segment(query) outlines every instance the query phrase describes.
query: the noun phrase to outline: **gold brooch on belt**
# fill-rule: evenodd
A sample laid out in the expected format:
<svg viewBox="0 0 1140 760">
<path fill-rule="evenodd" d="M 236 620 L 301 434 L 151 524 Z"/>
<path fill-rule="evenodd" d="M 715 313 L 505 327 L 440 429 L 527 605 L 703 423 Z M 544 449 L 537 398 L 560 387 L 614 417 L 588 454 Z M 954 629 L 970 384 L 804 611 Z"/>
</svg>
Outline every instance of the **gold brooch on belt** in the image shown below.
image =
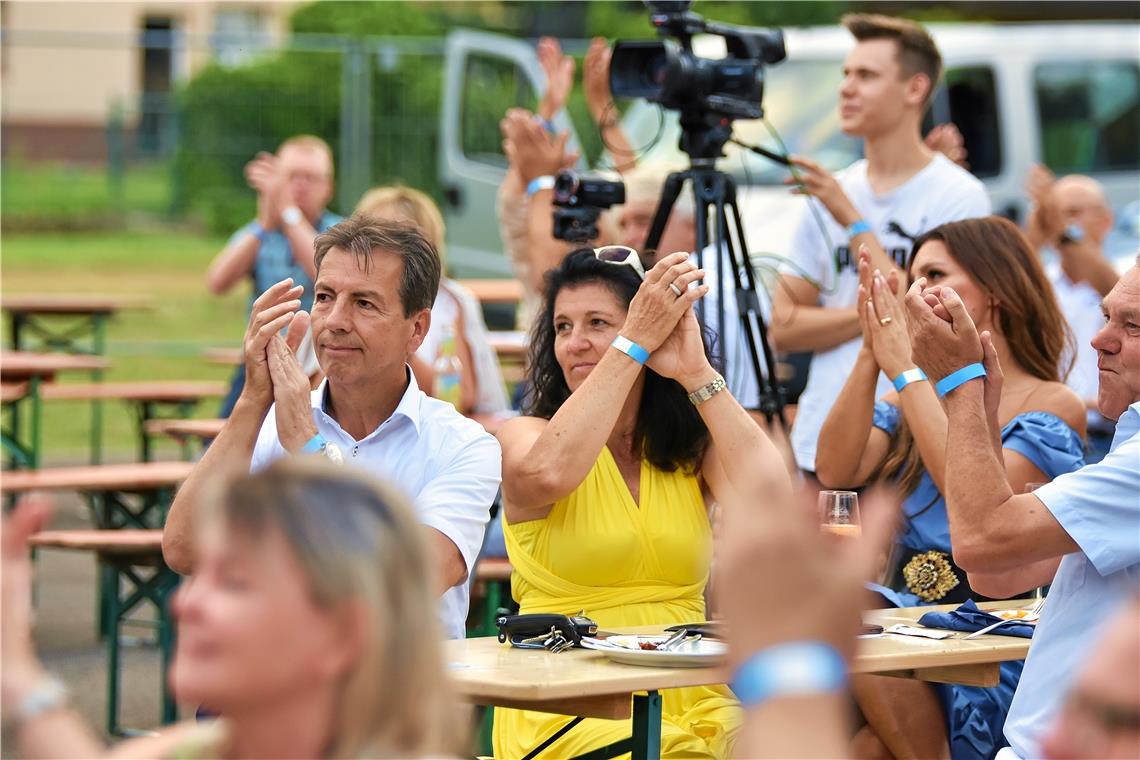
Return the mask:
<svg viewBox="0 0 1140 760">
<path fill-rule="evenodd" d="M 940 600 L 961 582 L 954 572 L 946 553 L 938 551 L 928 551 L 913 556 L 903 569 L 903 577 L 908 589 L 922 600 L 929 602 Z"/>
</svg>

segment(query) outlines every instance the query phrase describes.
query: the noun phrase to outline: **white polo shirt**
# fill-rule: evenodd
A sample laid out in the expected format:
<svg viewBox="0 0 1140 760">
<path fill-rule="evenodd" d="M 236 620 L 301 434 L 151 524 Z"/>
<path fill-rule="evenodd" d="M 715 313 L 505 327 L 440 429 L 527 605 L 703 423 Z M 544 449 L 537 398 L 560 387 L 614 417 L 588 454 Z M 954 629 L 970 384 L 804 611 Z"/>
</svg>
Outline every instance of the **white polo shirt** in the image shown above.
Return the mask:
<svg viewBox="0 0 1140 760">
<path fill-rule="evenodd" d="M 408 385 L 392 416 L 358 442 L 325 412 L 326 379 L 311 395 L 313 420 L 322 437 L 342 450 L 346 465 L 357 466 L 401 489 L 412 501 L 420 522 L 441 532 L 458 546 L 470 576 L 481 545 L 491 506 L 501 482 L 502 457 L 499 443 L 479 424 L 461 415 L 451 404 L 429 397 L 420 390 L 409 368 Z M 440 602 L 441 619 L 447 638 L 463 639 L 469 603 L 468 585 L 465 581 L 444 592 Z M 256 471 L 287 454 L 277 436 L 275 409 L 271 408 L 259 433 L 251 463 L 251 471 Z"/>
</svg>

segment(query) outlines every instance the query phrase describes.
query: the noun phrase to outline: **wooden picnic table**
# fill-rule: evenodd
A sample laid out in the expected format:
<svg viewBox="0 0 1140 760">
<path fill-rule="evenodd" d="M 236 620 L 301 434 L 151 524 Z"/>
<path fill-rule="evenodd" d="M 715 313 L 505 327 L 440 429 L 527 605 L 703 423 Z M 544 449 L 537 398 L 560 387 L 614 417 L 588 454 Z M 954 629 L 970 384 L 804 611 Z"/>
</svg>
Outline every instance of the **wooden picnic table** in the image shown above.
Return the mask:
<svg viewBox="0 0 1140 760">
<path fill-rule="evenodd" d="M 164 562 L 161 549 L 162 531 L 157 529 L 122 529 L 118 530 L 53 530 L 39 532 L 29 538 L 31 547 L 93 552 L 96 556 L 104 579 L 112 580 L 102 588 L 108 591 L 106 602 L 107 623 L 106 730 L 113 736 L 123 733 L 119 722 L 119 697 L 121 689 L 121 631 L 131 612 L 146 601 L 152 604 L 157 614 L 156 629 L 162 664 L 160 672 L 161 718 L 163 723 L 172 723 L 177 717 L 177 707 L 169 686 L 167 674 L 173 652 L 174 628 L 168 605 L 171 594 L 180 579 Z"/>
<path fill-rule="evenodd" d="M 457 282 L 468 290 L 483 304 L 496 303 L 502 303 L 511 304 L 519 302 L 523 296 L 523 285 L 518 279 L 464 279 Z"/>
<path fill-rule="evenodd" d="M 203 355 L 209 363 L 229 366 L 235 366 L 243 364 L 244 360 L 242 348 L 238 347 L 211 347 L 204 350 Z"/>
<path fill-rule="evenodd" d="M 17 352 L 32 349 L 101 356 L 106 353 L 106 325 L 118 311 L 150 308 L 150 300 L 133 295 L 52 294 L 34 293 L 28 294 L 6 295 L 0 299 L 0 307 L 10 315 L 10 347 Z M 90 402 L 91 414 L 91 462 L 101 462 L 102 444 L 102 400 L 92 398 Z M 103 377 L 103 368 L 96 368 L 91 371 L 92 382 L 100 382 Z"/>
<path fill-rule="evenodd" d="M 525 331 L 489 331 L 488 336 L 488 343 L 495 351 L 501 361 L 522 361 L 526 357 L 529 346 L 529 337 Z"/>
<path fill-rule="evenodd" d="M 0 482 L 0 493 L 22 493 L 32 491 L 125 492 L 139 492 L 176 486 L 187 477 L 193 467 L 193 463 L 176 461 L 118 464 L 86 465 L 5 472 Z"/>
<path fill-rule="evenodd" d="M 10 418 L 0 433 L 3 447 L 9 456 L 10 464 L 21 467 L 38 468 L 42 454 L 42 384 L 52 381 L 58 373 L 73 371 L 101 371 L 110 365 L 108 360 L 100 356 L 11 351 L 0 352 L 0 382 L 5 386 L 3 401 Z M 26 434 L 21 428 L 21 406 L 29 406 L 29 417 Z"/>
<path fill-rule="evenodd" d="M 567 715 L 615 719 L 632 718 L 633 758 L 657 757 L 661 715 L 660 690 L 725 683 L 730 679 L 729 667 L 681 668 L 632 666 L 612 662 L 602 652 L 576 648 L 555 655 L 546 651 L 512 648 L 492 636 L 445 642 L 445 655 L 453 684 L 462 698 L 473 703 L 527 709 Z M 958 636 L 942 640 L 887 635 L 861 638 L 851 668 L 853 672 L 904 677 L 937 682 L 996 686 L 1000 662 L 1023 659 L 1029 650 L 1030 639 L 989 635 L 970 641 Z M 921 615 L 936 609 L 953 609 L 956 605 L 882 610 L 866 613 L 865 620 L 885 626 L 900 622 L 914 624 Z M 620 633 L 662 633 L 661 625 L 613 629 Z M 988 609 L 1020 607 L 1020 600 L 981 605 Z"/>
<path fill-rule="evenodd" d="M 43 399 L 48 400 L 114 400 L 123 401 L 134 408 L 136 435 L 140 461 L 150 461 L 152 454 L 151 435 L 148 430 L 148 424 L 153 420 L 185 418 L 192 414 L 196 405 L 202 400 L 208 398 L 222 398 L 228 391 L 228 384 L 218 381 L 137 381 L 132 382 L 50 385 L 43 388 Z"/>
</svg>

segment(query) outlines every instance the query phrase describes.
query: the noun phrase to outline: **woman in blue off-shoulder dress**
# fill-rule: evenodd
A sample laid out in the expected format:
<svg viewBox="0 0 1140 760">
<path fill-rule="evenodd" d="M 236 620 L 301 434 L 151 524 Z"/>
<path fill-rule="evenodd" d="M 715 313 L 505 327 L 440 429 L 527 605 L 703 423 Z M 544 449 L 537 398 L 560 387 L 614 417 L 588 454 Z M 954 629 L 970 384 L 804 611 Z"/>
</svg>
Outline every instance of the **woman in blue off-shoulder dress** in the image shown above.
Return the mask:
<svg viewBox="0 0 1140 760">
<path fill-rule="evenodd" d="M 1079 398 L 1061 383 L 1070 335 L 1035 252 L 1013 224 L 996 216 L 950 223 L 931 230 L 916 241 L 905 273 L 872 271 L 869 254 L 861 252 L 858 310 L 863 339 L 855 365 L 821 432 L 816 476 L 829 487 L 858 487 L 878 479 L 894 483 L 904 501 L 904 521 L 882 585 L 873 587 L 881 596 L 877 605 L 913 606 L 1011 598 L 1049 584 L 1058 564 L 1056 559 L 993 574 L 967 574 L 955 565 L 942 489 L 947 464 L 971 452 L 946 450 L 947 418 L 934 385 L 940 378 L 925 378 L 913 365 L 904 309 L 899 299 L 900 277 L 953 289 L 960 295 L 984 338 L 986 377 L 970 381 L 986 383 L 986 408 L 995 447 L 1002 451 L 1010 484 L 1017 492 L 1083 465 L 1085 410 Z M 989 760 L 1004 744 L 1002 727 L 1023 663 L 1003 663 L 1000 682 L 996 687 L 929 684 L 915 680 L 863 675 L 853 679 L 853 690 L 864 721 L 853 739 L 852 755 Z M 885 376 L 887 393 L 875 392 Z"/>
</svg>

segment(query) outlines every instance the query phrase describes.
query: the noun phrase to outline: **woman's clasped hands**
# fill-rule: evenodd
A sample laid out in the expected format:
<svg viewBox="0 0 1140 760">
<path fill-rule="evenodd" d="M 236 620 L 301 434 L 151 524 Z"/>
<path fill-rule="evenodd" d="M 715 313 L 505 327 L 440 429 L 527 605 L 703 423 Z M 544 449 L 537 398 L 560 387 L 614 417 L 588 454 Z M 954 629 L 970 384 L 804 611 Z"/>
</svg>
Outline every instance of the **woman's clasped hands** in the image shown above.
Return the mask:
<svg viewBox="0 0 1140 760">
<path fill-rule="evenodd" d="M 693 304 L 708 292 L 708 285 L 696 284 L 706 273 L 690 261 L 689 253 L 677 252 L 664 257 L 647 273 L 645 279 L 630 305 L 622 335 L 639 344 L 652 354 L 647 365 L 659 374 L 682 382 L 684 378 L 701 374 L 708 366 L 699 324 L 693 313 Z"/>
<path fill-rule="evenodd" d="M 900 289 L 899 276 L 896 270 L 884 276 L 879 269 L 871 270 L 870 255 L 865 246 L 860 246 L 858 269 L 859 279 L 857 306 L 863 338 L 863 351 L 870 353 L 881 370 L 892 379 L 913 366 L 910 337 L 907 330 L 906 313 L 899 297 Z"/>
</svg>

